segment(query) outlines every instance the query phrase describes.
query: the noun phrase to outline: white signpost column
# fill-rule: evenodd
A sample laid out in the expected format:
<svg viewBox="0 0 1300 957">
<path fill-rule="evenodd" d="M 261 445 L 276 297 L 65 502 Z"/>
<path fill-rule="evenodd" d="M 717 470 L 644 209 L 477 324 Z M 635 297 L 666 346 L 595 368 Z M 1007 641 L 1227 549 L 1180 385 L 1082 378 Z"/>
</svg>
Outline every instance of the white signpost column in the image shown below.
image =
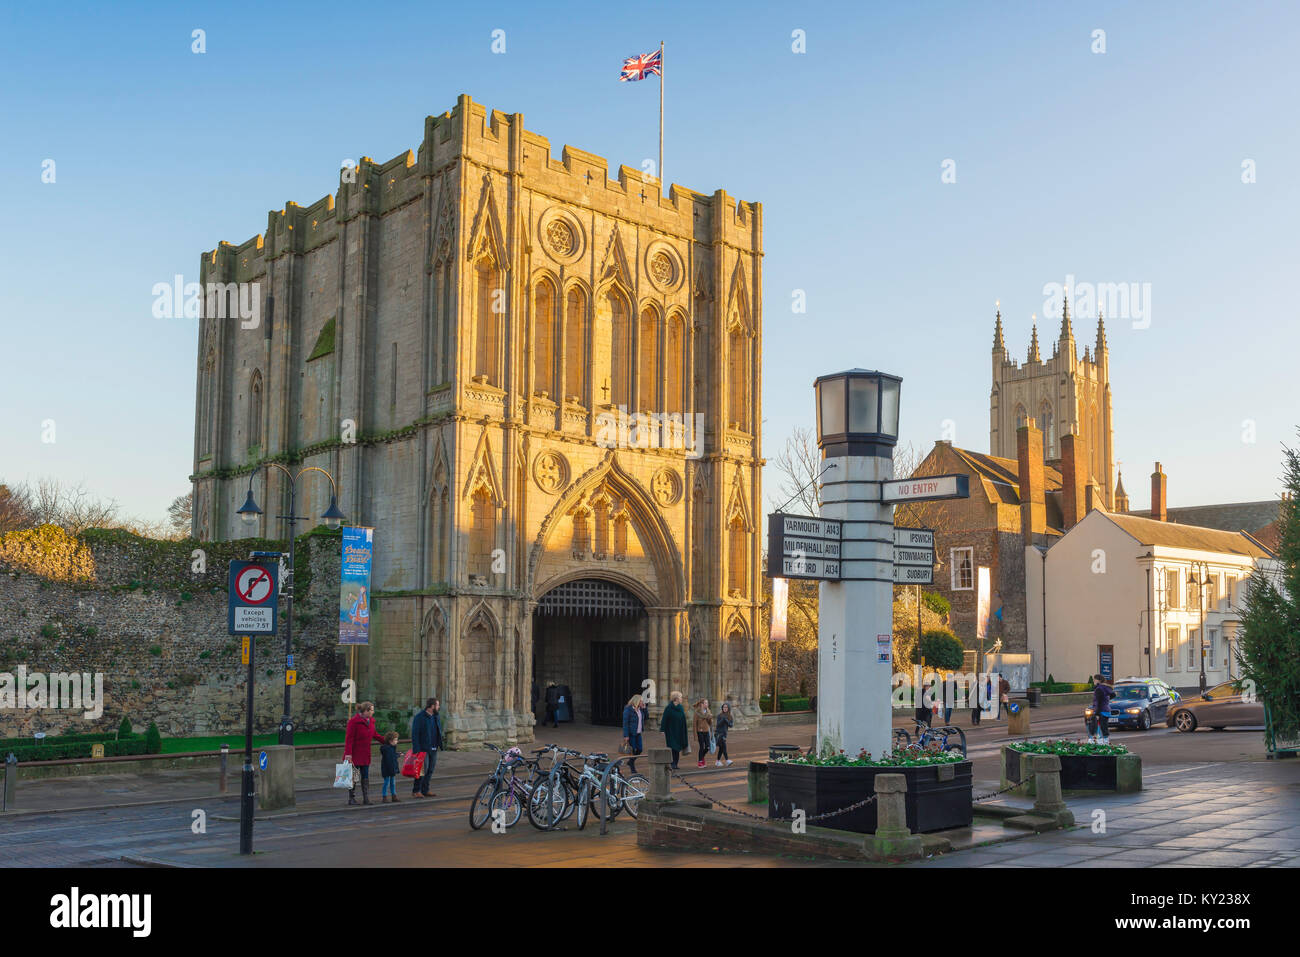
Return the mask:
<svg viewBox="0 0 1300 957">
<path fill-rule="evenodd" d="M 835 459 L 839 467 L 828 471 L 822 489 L 822 517 L 841 521 L 840 580 L 821 582 L 819 612 L 818 749 L 843 750 L 852 757 L 863 749 L 878 757 L 890 750 L 892 737 L 891 682 L 893 667 L 887 647 L 877 640 L 877 635 L 892 635 L 893 577 L 893 505 L 880 503 L 881 483 L 893 477 L 893 455 L 845 455 Z"/>
<path fill-rule="evenodd" d="M 893 478 L 893 450 L 897 440 L 901 378 L 884 373 L 857 369 L 818 378 L 814 384 L 817 406 L 817 441 L 823 457 L 821 517 L 840 523 L 839 575 L 819 585 L 818 752 L 842 750 L 854 758 L 862 749 L 879 758 L 891 748 L 891 653 L 878 636 L 892 635 L 893 546 L 892 507 L 882 496 L 883 483 Z"/>
</svg>

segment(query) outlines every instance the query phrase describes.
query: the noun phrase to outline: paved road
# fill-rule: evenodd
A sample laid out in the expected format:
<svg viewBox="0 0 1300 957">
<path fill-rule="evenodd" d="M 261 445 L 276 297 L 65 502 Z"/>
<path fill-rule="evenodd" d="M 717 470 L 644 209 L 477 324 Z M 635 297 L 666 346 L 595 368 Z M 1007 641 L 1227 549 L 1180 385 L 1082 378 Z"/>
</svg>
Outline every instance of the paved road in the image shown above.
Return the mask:
<svg viewBox="0 0 1300 957">
<path fill-rule="evenodd" d="M 215 781 L 179 772 L 24 783 L 19 805 L 32 812 L 5 816 L 0 841 L 0 862 L 10 866 L 119 866 L 142 863 L 212 866 L 616 866 L 627 863 L 680 866 L 799 866 L 803 862 L 754 856 L 652 852 L 636 847 L 634 825 L 623 817 L 602 837 L 593 821 L 585 831 L 538 832 L 523 821 L 505 834 L 469 830 L 468 800 L 495 759 L 488 751 L 447 753 L 440 757 L 434 800 L 410 800 L 405 786 L 400 804 L 347 809 L 344 794 L 326 787 L 334 759 L 299 765 L 299 807 L 290 813 L 259 814 L 252 859 L 238 857 L 237 799 L 215 795 Z M 1300 762 L 1265 762 L 1259 731 L 1178 733 L 1159 727 L 1148 732 L 1119 732 L 1112 737 L 1143 755 L 1147 789 L 1140 795 L 1098 797 L 1072 801 L 1079 822 L 1090 823 L 1097 808 L 1107 811 L 1107 831 L 1098 834 L 1086 829 L 959 852 L 918 866 L 1088 866 L 1090 860 L 1129 864 L 1247 864 L 1294 866 L 1300 851 Z M 698 771 L 693 782 L 723 802 L 744 805 L 747 760 L 764 756 L 771 743 L 807 744 L 814 727 L 807 723 L 732 734 L 733 768 Z M 999 747 L 1008 739 L 1004 723 L 966 729 L 978 793 L 997 789 Z M 617 749 L 617 733 L 611 729 L 567 726 L 538 735 L 581 749 Z M 1033 735 L 1077 736 L 1082 727 L 1077 707 L 1033 711 Z M 195 811 L 202 812 L 207 830 L 194 834 Z M 41 808 L 82 808 L 40 812 Z"/>
</svg>

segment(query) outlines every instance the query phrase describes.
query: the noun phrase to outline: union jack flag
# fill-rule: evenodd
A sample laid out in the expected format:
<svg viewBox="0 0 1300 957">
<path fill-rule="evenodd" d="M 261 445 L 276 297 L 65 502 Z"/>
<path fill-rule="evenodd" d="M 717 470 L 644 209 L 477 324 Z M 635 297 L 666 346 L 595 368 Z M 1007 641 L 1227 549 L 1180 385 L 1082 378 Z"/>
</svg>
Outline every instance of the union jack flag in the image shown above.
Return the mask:
<svg viewBox="0 0 1300 957">
<path fill-rule="evenodd" d="M 623 64 L 620 78 L 622 82 L 643 80 L 649 75 L 653 74 L 662 76 L 662 52 L 658 50 L 653 52 L 625 59 Z"/>
</svg>

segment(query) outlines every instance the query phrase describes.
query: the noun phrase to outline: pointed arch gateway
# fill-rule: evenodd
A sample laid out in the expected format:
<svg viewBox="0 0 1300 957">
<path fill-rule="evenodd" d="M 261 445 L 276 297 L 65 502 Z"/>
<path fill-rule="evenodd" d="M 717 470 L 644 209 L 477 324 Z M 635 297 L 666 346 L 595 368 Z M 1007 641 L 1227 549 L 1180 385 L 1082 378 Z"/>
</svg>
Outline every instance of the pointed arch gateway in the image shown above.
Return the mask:
<svg viewBox="0 0 1300 957">
<path fill-rule="evenodd" d="M 617 725 L 625 702 L 656 672 L 675 612 L 681 609 L 684 594 L 683 565 L 672 535 L 648 491 L 623 467 L 612 449 L 599 463 L 575 481 L 543 520 L 529 553 L 526 586 L 533 603 L 530 664 L 539 692 L 537 720 L 545 719 L 547 688 L 553 683 L 565 689 L 576 721 Z M 575 527 L 589 535 L 593 548 L 577 554 L 571 547 Z"/>
</svg>

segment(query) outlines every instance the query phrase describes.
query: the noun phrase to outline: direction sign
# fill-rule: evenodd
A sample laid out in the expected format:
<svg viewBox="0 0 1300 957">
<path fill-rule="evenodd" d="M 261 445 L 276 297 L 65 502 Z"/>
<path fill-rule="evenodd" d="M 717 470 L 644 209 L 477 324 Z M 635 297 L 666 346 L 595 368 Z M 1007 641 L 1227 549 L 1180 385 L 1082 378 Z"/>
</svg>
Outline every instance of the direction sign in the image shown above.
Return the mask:
<svg viewBox="0 0 1300 957">
<path fill-rule="evenodd" d="M 893 561 L 895 565 L 921 565 L 934 566 L 934 552 L 930 549 L 901 548 L 895 545 L 893 552 Z"/>
<path fill-rule="evenodd" d="M 231 561 L 229 574 L 228 633 L 233 635 L 275 634 L 278 623 L 278 564 L 244 561 Z"/>
<path fill-rule="evenodd" d="M 261 770 L 265 771 L 268 764 L 268 757 L 266 751 L 261 751 L 259 754 L 259 766 Z"/>
<path fill-rule="evenodd" d="M 969 476 L 961 474 L 911 478 L 886 482 L 882 486 L 882 500 L 886 503 L 894 503 L 902 501 L 923 501 L 969 497 Z"/>
<path fill-rule="evenodd" d="M 769 516 L 768 535 L 768 574 L 774 578 L 795 578 L 837 581 L 840 577 L 841 535 L 841 521 L 780 513 L 773 513 Z"/>
<path fill-rule="evenodd" d="M 897 584 L 933 584 L 933 565 L 904 565 L 894 564 L 893 569 L 893 581 Z"/>
<path fill-rule="evenodd" d="M 927 548 L 933 550 L 934 546 L 934 531 L 930 529 L 897 527 L 893 528 L 894 546 L 899 547 Z"/>
</svg>

